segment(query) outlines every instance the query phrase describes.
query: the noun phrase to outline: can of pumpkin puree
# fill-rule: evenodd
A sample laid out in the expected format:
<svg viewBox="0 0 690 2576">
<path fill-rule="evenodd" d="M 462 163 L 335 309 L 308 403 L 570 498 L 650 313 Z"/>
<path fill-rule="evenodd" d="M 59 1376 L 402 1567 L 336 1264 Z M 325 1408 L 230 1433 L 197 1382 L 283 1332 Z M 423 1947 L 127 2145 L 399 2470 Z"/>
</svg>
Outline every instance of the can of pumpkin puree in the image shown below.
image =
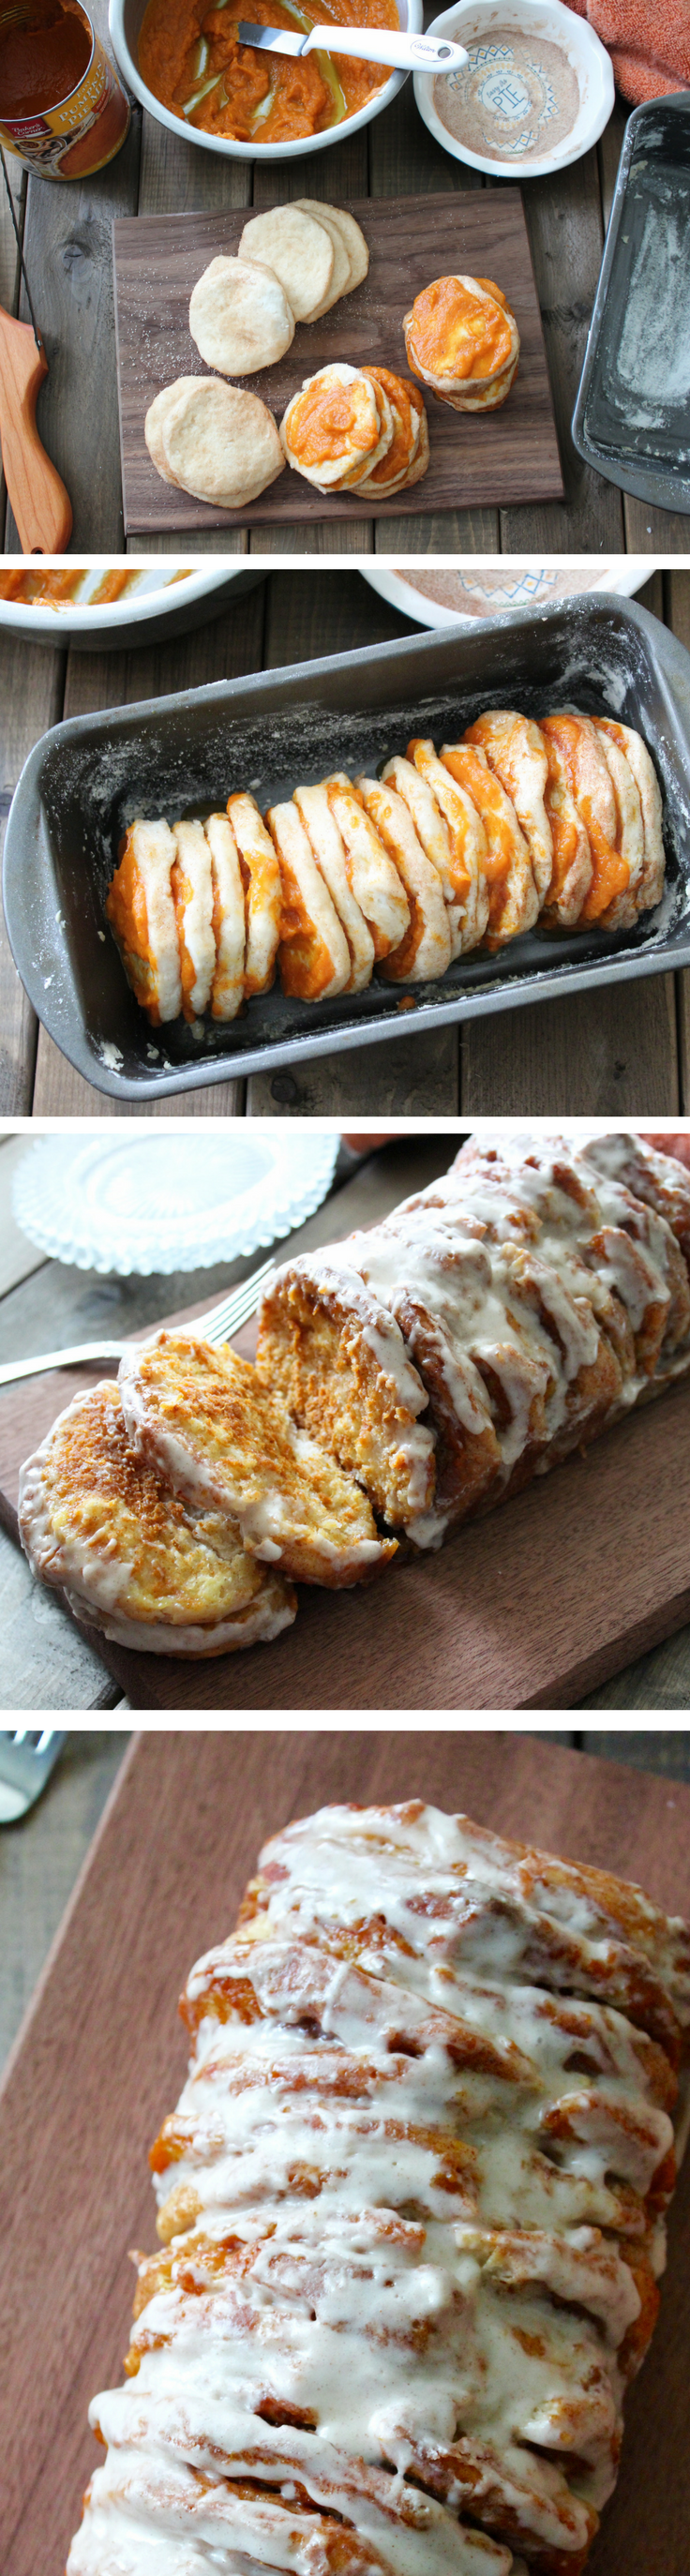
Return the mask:
<svg viewBox="0 0 690 2576">
<path fill-rule="evenodd" d="M 106 56 L 80 0 L 10 0 L 10 5 L 0 5 L 0 140 L 30 169 L 49 179 L 66 180 L 87 177 L 108 163 L 119 150 L 128 132 L 131 109 L 114 67 Z"/>
</svg>

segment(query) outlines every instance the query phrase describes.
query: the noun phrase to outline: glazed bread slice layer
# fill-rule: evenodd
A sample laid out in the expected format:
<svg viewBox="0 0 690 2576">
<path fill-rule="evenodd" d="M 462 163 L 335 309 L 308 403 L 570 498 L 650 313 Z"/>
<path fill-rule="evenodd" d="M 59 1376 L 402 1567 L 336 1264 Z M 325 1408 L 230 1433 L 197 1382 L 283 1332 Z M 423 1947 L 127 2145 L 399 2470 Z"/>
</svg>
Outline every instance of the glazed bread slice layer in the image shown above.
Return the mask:
<svg viewBox="0 0 690 2576">
<path fill-rule="evenodd" d="M 289 1585 L 244 1550 L 237 1523 L 215 1510 L 204 1495 L 186 1501 L 169 1489 L 128 1440 L 117 1383 L 106 1380 L 77 1395 L 57 1419 L 43 1444 L 21 1468 L 19 1503 L 19 1533 L 33 1573 L 63 1590 L 77 1617 L 120 1642 L 141 1651 L 207 1656 L 270 1640 L 294 1620 L 297 1598 Z"/>
<path fill-rule="evenodd" d="M 292 1415 L 361 1480 L 380 1519 L 421 1547 L 438 1546 L 452 1525 L 513 1495 L 690 1369 L 690 1184 L 680 1165 L 628 1138 L 600 1138 L 573 1148 L 565 1138 L 498 1133 L 495 1139 L 469 1140 L 447 1173 L 372 1229 L 279 1269 L 262 1307 L 256 1365 L 265 1384 L 279 1388 Z M 414 1451 L 415 1476 L 404 1481 Z"/>
<path fill-rule="evenodd" d="M 254 1367 L 226 1345 L 217 1349 L 191 1336 L 163 1331 L 151 1341 L 129 1349 L 120 1365 L 119 1388 L 125 1424 L 135 1451 L 175 1492 L 205 1501 L 233 1522 L 248 1553 L 297 1579 L 340 1588 L 383 1566 L 395 1550 L 395 1540 L 379 1538 L 367 1498 L 358 1484 L 293 1421 L 278 1391 L 264 1388 Z"/>
<path fill-rule="evenodd" d="M 108 2449 L 89 2489 L 67 2576 L 150 2576 L 162 2563 L 177 2576 L 257 2576 L 260 2569 L 415 2576 L 580 2576 L 618 2467 L 624 2391 L 644 2356 L 657 2313 L 666 2206 L 673 2186 L 677 2077 L 690 2023 L 690 1930 L 624 1881 L 542 1854 L 412 1800 L 398 1807 L 333 1807 L 289 1825 L 265 1846 L 233 1934 L 196 1963 L 180 2003 L 192 2050 L 188 2078 L 151 2151 L 161 2250 L 141 2256 L 125 2387 L 95 2397 L 90 2422 Z"/>
</svg>

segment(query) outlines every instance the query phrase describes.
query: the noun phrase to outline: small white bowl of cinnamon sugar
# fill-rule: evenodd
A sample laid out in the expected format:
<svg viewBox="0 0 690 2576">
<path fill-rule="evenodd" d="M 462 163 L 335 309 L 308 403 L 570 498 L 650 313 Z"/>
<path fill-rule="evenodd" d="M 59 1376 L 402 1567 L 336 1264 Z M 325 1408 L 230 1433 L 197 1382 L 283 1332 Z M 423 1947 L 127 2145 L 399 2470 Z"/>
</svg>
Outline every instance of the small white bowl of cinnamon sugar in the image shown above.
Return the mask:
<svg viewBox="0 0 690 2576">
<path fill-rule="evenodd" d="M 588 23 L 559 0 L 455 0 L 455 4 L 432 22 L 427 33 L 452 36 L 468 49 L 468 65 L 449 75 L 414 74 L 415 99 L 422 118 L 440 146 L 453 157 L 495 177 L 536 177 L 575 162 L 599 139 L 614 106 L 614 80 L 610 56 Z"/>
</svg>

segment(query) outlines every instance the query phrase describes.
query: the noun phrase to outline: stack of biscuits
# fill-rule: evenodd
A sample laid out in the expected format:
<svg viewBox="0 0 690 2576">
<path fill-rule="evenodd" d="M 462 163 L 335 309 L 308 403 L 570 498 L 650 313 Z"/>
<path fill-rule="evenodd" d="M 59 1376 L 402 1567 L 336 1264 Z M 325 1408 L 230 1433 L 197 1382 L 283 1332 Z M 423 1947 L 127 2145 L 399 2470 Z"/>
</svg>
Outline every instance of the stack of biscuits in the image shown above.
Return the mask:
<svg viewBox="0 0 690 2576">
<path fill-rule="evenodd" d="M 460 274 L 434 279 L 416 298 L 403 326 L 408 361 L 415 374 L 436 393 L 437 397 L 458 412 L 477 412 L 501 407 L 510 390 L 517 370 L 520 346 L 517 324 L 502 291 L 493 281 Z"/>
<path fill-rule="evenodd" d="M 278 970 L 285 995 L 303 1002 L 328 1001 L 366 988 L 375 970 L 389 983 L 421 983 L 443 976 L 454 959 L 482 945 L 495 951 L 531 929 L 541 916 L 550 928 L 626 931 L 661 900 L 665 868 L 660 790 L 652 759 L 639 733 L 616 719 L 567 709 L 535 720 L 501 707 L 482 713 L 460 738 L 436 749 L 432 740 L 416 736 L 376 774 L 335 772 L 273 804 L 264 819 L 251 792 L 232 792 L 225 811 L 178 822 L 136 820 L 127 830 L 105 907 L 135 996 L 155 1026 L 182 1016 L 191 1023 L 233 1020 L 245 999 L 269 991 Z"/>
<path fill-rule="evenodd" d="M 285 461 L 272 411 L 256 395 L 217 379 L 248 376 L 279 362 L 291 346 L 297 322 L 313 323 L 366 278 L 369 254 L 360 226 L 348 212 L 305 199 L 252 216 L 245 225 L 236 255 L 216 255 L 193 287 L 189 310 L 189 333 L 205 364 L 217 372 L 212 376 L 181 377 L 158 392 L 147 412 L 143 431 L 151 460 L 161 478 L 218 508 L 234 509 L 250 503 L 282 473 Z"/>
<path fill-rule="evenodd" d="M 256 395 L 211 375 L 180 378 L 158 392 L 145 417 L 145 440 L 152 461 L 160 478 L 217 509 L 240 509 L 259 497 L 283 471 L 284 461 L 277 425 L 271 410 Z"/>
<path fill-rule="evenodd" d="M 421 480 L 427 471 L 430 453 L 426 412 L 420 392 L 414 384 L 385 367 L 366 364 L 359 368 L 337 360 L 307 379 L 288 405 L 280 426 L 280 440 L 287 463 L 322 493 L 356 491 L 358 498 L 385 499 Z"/>
</svg>

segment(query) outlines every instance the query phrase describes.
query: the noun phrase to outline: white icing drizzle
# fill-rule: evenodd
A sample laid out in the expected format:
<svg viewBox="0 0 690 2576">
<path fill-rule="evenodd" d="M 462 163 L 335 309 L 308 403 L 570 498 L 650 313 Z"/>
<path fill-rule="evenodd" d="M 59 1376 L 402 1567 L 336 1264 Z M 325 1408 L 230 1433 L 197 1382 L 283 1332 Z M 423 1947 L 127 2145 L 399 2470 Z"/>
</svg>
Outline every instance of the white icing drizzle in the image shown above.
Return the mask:
<svg viewBox="0 0 690 2576">
<path fill-rule="evenodd" d="M 599 1338 L 590 1315 L 580 1313 L 559 1277 L 534 1261 L 522 1266 L 513 1246 L 498 1249 L 470 1238 L 464 1241 L 441 1223 L 431 1224 L 426 1210 L 397 1218 L 353 1242 L 353 1258 L 395 1314 L 412 1299 L 443 1326 L 448 1352 L 447 1380 L 457 1420 L 470 1432 L 493 1426 L 493 1413 L 480 1365 L 487 1362 L 500 1380 L 510 1410 L 507 1424 L 497 1426 L 505 1482 L 528 1443 L 535 1398 L 544 1404 L 545 1435 L 552 1438 L 564 1422 L 568 1389 L 580 1369 L 596 1359 Z M 542 1312 L 523 1302 L 523 1279 L 541 1297 Z"/>
<path fill-rule="evenodd" d="M 635 1334 L 639 1334 L 649 1308 L 657 1305 L 673 1318 L 678 1252 L 669 1224 L 612 1177 L 598 1153 L 596 1165 L 588 1160 L 588 1149 L 572 1154 L 563 1139 L 517 1138 L 500 1133 L 498 1172 L 491 1172 L 491 1138 L 484 1142 L 480 1161 L 457 1162 L 442 1181 L 431 1185 L 409 1208 L 442 1207 L 442 1223 L 465 1230 L 468 1220 L 496 1243 L 533 1243 L 542 1262 L 558 1274 L 571 1297 L 586 1299 L 606 1331 L 612 1291 L 621 1302 Z M 633 1402 L 646 1381 L 646 1370 L 638 1370 L 627 1392 Z M 682 1318 L 682 1338 L 687 1342 L 690 1306 Z M 562 1174 L 572 1174 L 576 1195 L 562 1184 Z"/>
<path fill-rule="evenodd" d="M 513 2576 L 582 2564 L 600 2507 L 615 2480 L 624 2384 L 648 2338 L 651 2265 L 663 2261 L 663 2223 L 645 2198 L 673 2139 L 669 2060 L 647 2035 L 650 2020 L 690 2021 L 690 1935 L 635 1890 L 504 1843 L 469 1823 L 415 1803 L 399 1809 L 332 1808 L 289 1827 L 266 1847 L 240 1930 L 198 1962 L 188 1981 L 186 2011 L 194 2037 L 188 2081 L 153 2156 L 166 2252 L 146 2273 L 127 2386 L 98 2396 L 90 2413 L 108 2447 L 69 2557 L 69 2576 L 199 2576 L 213 2564 L 230 2576 L 281 2570 L 321 2576 Z M 637 2020 L 617 2007 L 622 1988 Z"/>
<path fill-rule="evenodd" d="M 280 1274 L 266 1306 L 268 1334 L 275 1332 L 272 1362 L 285 1324 L 288 1377 L 290 1365 L 290 1277 L 300 1274 L 318 1316 L 319 1302 L 340 1298 L 342 1353 L 364 1339 L 408 1406 L 411 1375 L 431 1403 L 424 1476 L 417 1479 L 403 1524 L 420 1548 L 438 1548 L 453 1523 L 475 1508 L 485 1508 L 617 1419 L 655 1382 L 660 1387 L 690 1366 L 690 1283 L 680 1243 L 690 1232 L 690 1191 L 687 1208 L 668 1161 L 611 1138 L 573 1152 L 563 1140 L 500 1133 L 453 1164 L 448 1174 L 375 1227 L 329 1247 L 326 1263 L 307 1254 Z M 678 1240 L 659 1203 L 675 1208 L 678 1213 Z M 370 1303 L 363 1309 L 354 1274 L 364 1283 Z M 429 1485 L 429 1442 L 434 1454 L 434 1490 Z"/>
</svg>

